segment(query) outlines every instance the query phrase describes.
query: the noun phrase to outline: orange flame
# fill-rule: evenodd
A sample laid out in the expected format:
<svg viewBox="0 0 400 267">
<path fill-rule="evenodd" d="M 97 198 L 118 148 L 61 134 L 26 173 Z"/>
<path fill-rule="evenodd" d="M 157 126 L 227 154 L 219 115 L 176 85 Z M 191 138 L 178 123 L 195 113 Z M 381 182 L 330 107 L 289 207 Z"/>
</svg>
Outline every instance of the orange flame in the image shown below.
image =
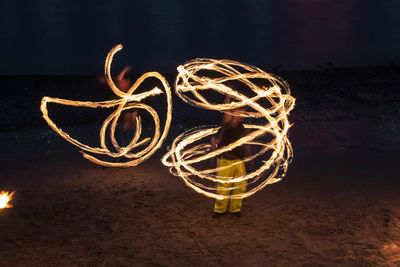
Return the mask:
<svg viewBox="0 0 400 267">
<path fill-rule="evenodd" d="M 13 207 L 12 206 L 12 205 L 8 203 L 12 198 L 15 192 L 10 193 L 6 191 L 1 191 L 0 194 L 0 209 L 9 208 Z"/>
<path fill-rule="evenodd" d="M 137 165 L 150 157 L 161 145 L 165 139 L 168 133 L 172 116 L 172 109 L 171 90 L 165 78 L 157 72 L 148 72 L 143 75 L 131 86 L 127 92 L 120 90 L 113 81 L 110 72 L 111 65 L 114 54 L 124 47 L 121 45 L 116 45 L 108 54 L 105 63 L 105 75 L 107 83 L 111 89 L 120 99 L 99 102 L 79 101 L 47 97 L 43 97 L 41 104 L 41 109 L 43 117 L 52 129 L 69 142 L 83 150 L 81 151 L 84 157 L 97 164 L 114 167 L 128 167 Z M 48 116 L 47 103 L 56 103 L 64 105 L 94 108 L 105 108 L 118 107 L 104 122 L 99 133 L 101 147 L 93 147 L 86 145 L 71 137 L 56 125 Z M 115 138 L 115 130 L 118 119 L 122 111 L 130 109 L 142 109 L 149 112 L 155 123 L 155 131 L 152 139 L 148 138 L 139 141 L 142 129 L 141 124 L 140 117 L 137 118 L 135 132 L 129 144 L 125 147 L 120 147 Z M 162 134 L 160 130 L 160 120 L 158 115 L 154 109 L 147 105 L 139 102 L 148 97 L 161 94 L 165 93 L 167 100 L 167 111 L 165 125 Z M 149 77 L 153 77 L 161 81 L 164 91 L 156 87 L 149 91 L 137 94 L 133 94 L 142 82 Z M 116 158 L 124 156 L 132 160 L 125 162 L 113 162 L 101 160 L 84 152 L 83 151 L 90 152 L 90 153 L 107 155 L 111 157 Z M 110 124 L 110 134 L 112 143 L 117 152 L 112 152 L 106 147 L 105 136 L 107 128 Z M 132 149 L 140 146 L 149 143 L 142 151 L 135 153 L 129 153 Z"/>
<path fill-rule="evenodd" d="M 243 124 L 250 133 L 230 145 L 212 151 L 208 139 L 217 132 L 220 127 L 209 127 L 195 128 L 185 132 L 176 138 L 173 142 L 170 151 L 166 153 L 162 160 L 163 164 L 169 167 L 171 173 L 182 178 L 186 185 L 198 192 L 208 197 L 219 199 L 235 198 L 240 199 L 250 196 L 267 185 L 279 181 L 286 173 L 293 154 L 292 147 L 286 135 L 290 126 L 287 118 L 290 111 L 294 108 L 295 100 L 290 94 L 290 90 L 288 84 L 280 78 L 249 65 L 229 60 L 196 59 L 178 67 L 178 74 L 175 85 L 175 90 L 179 97 L 189 104 L 206 109 L 218 111 L 239 116 L 257 118 L 261 124 Z M 226 167 L 206 169 L 196 166 L 204 166 L 209 160 L 244 144 L 260 147 L 258 152 L 243 159 L 242 162 L 249 162 L 269 152 L 272 156 L 261 160 L 262 166 L 244 176 L 228 179 L 218 176 L 218 172 Z M 248 185 L 256 182 L 261 182 L 245 193 L 229 195 L 218 194 L 215 183 L 230 183 L 246 181 Z M 211 91 L 216 93 L 234 100 L 230 103 L 216 104 L 208 100 L 206 93 Z M 226 82 L 235 82 L 245 86 L 248 93 L 246 94 L 229 86 Z M 258 141 L 265 135 L 273 136 L 272 140 L 268 142 Z M 254 80 L 263 80 L 263 86 L 258 85 Z M 264 175 L 267 171 L 269 173 L 260 181 L 260 176 Z M 250 111 L 236 109 L 247 107 Z M 214 75 L 205 76 L 207 72 Z M 264 102 L 268 103 L 268 107 L 265 106 Z M 235 189 L 232 186 L 229 190 Z"/>
</svg>

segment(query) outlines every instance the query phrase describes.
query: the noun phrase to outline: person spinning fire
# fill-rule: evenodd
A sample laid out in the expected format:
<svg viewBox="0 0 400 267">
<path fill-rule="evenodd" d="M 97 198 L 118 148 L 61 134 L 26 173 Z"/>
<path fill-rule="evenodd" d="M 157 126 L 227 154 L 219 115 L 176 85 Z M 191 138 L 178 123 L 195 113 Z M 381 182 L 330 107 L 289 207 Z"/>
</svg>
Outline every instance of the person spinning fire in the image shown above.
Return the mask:
<svg viewBox="0 0 400 267">
<path fill-rule="evenodd" d="M 234 110 L 231 114 L 224 113 L 222 126 L 218 131 L 211 139 L 211 144 L 212 150 L 229 145 L 246 135 L 247 132 L 243 125 L 243 117 L 233 114 L 237 114 L 245 110 L 242 108 Z M 249 156 L 251 153 L 250 145 L 246 144 L 235 148 L 222 154 L 217 160 L 217 167 L 229 166 L 229 167 L 219 171 L 217 175 L 220 177 L 224 177 L 228 180 L 237 177 L 245 176 L 246 174 L 245 164 L 242 160 L 245 156 Z M 242 217 L 242 199 L 226 198 L 228 199 L 216 199 L 213 210 L 212 217 L 217 218 L 224 214 L 227 210 L 238 217 Z M 245 193 L 247 185 L 246 181 L 237 182 L 217 183 L 217 194 L 227 196 L 225 195 Z M 225 102 L 226 103 L 230 102 L 230 98 L 226 97 Z M 250 168 L 253 168 L 253 162 L 250 160 Z M 228 188 L 234 188 L 231 190 Z"/>
<path fill-rule="evenodd" d="M 137 109 L 130 109 L 122 112 L 118 122 L 117 130 L 118 136 L 119 145 L 123 147 L 124 146 L 128 146 L 131 140 L 133 133 L 136 128 L 137 119 L 139 116 Z M 131 70 L 131 66 L 127 65 L 116 77 L 113 78 L 118 88 L 124 92 L 126 92 L 131 88 L 132 82 L 130 78 L 126 74 Z M 98 78 L 98 80 L 101 84 L 107 82 L 103 76 Z"/>
</svg>

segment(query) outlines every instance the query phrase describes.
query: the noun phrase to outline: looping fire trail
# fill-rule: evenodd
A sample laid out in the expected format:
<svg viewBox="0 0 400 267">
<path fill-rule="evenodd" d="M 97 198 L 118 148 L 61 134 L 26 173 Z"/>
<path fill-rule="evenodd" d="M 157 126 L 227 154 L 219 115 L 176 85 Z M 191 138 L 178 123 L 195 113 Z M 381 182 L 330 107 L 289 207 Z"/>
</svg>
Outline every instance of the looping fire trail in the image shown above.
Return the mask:
<svg viewBox="0 0 400 267">
<path fill-rule="evenodd" d="M 117 87 L 112 79 L 110 71 L 113 58 L 116 52 L 122 49 L 123 45 L 116 45 L 108 54 L 105 63 L 105 75 L 107 83 L 118 99 L 98 102 L 82 101 L 78 101 L 47 97 L 43 97 L 41 104 L 41 109 L 43 117 L 52 129 L 69 142 L 83 150 L 82 153 L 85 158 L 97 164 L 114 167 L 128 167 L 137 165 L 150 157 L 161 145 L 164 141 L 168 133 L 172 117 L 172 107 L 171 90 L 165 78 L 157 72 L 149 72 L 144 74 L 125 92 L 121 90 Z M 54 123 L 49 117 L 47 107 L 47 103 L 54 103 L 71 106 L 93 108 L 109 108 L 116 107 L 116 110 L 109 115 L 104 122 L 99 133 L 101 147 L 93 147 L 86 145 L 71 137 Z M 115 137 L 115 131 L 118 120 L 122 112 L 131 109 L 137 109 L 145 111 L 149 113 L 153 120 L 155 125 L 154 137 L 140 140 L 142 129 L 140 115 L 136 119 L 136 125 L 132 139 L 127 146 L 121 147 L 118 143 Z M 164 128 L 161 133 L 160 126 L 160 120 L 158 114 L 152 107 L 140 102 L 145 98 L 161 94 L 165 94 L 167 102 L 166 117 Z M 159 80 L 163 86 L 163 90 L 156 87 L 144 93 L 134 94 L 135 91 L 143 81 L 151 77 Z M 102 160 L 85 152 L 106 155 L 114 158 L 118 158 L 123 156 L 132 160 L 125 162 L 115 162 Z M 112 152 L 106 145 L 105 136 L 109 125 L 111 142 L 116 152 Z M 130 152 L 132 149 L 146 144 L 149 143 L 146 147 L 139 152 L 134 153 Z"/>
<path fill-rule="evenodd" d="M 294 108 L 295 100 L 290 94 L 289 85 L 282 79 L 274 75 L 267 73 L 256 67 L 230 60 L 196 59 L 178 67 L 178 73 L 175 84 L 175 90 L 179 97 L 191 105 L 205 109 L 218 111 L 236 116 L 246 117 L 252 120 L 250 124 L 244 124 L 248 134 L 240 139 L 224 147 L 220 147 L 213 151 L 210 144 L 210 139 L 218 130 L 221 126 L 201 127 L 191 129 L 183 133 L 174 140 L 170 149 L 162 159 L 163 164 L 169 167 L 171 173 L 182 178 L 186 185 L 205 196 L 218 199 L 234 198 L 239 199 L 248 197 L 265 187 L 282 179 L 285 175 L 289 164 L 293 156 L 293 150 L 287 136 L 290 125 L 288 119 L 289 112 Z M 242 159 L 243 163 L 254 161 L 258 163 L 257 168 L 243 176 L 228 179 L 217 174 L 227 166 L 216 168 L 212 161 L 223 153 L 244 145 L 250 145 L 254 152 Z M 233 183 L 246 181 L 249 189 L 244 193 L 229 195 L 218 194 L 216 183 L 227 183 L 231 185 L 225 189 L 230 191 L 236 188 Z M 217 94 L 220 100 L 228 98 L 233 102 L 215 101 Z"/>
</svg>

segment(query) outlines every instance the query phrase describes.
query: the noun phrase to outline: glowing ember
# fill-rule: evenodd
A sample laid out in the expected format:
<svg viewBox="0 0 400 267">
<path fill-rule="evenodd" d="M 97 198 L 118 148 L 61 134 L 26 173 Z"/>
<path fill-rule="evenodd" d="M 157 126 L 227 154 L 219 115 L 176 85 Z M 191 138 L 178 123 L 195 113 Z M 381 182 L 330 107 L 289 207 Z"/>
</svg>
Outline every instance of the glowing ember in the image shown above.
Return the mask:
<svg viewBox="0 0 400 267">
<path fill-rule="evenodd" d="M 287 118 L 289 113 L 294 107 L 295 99 L 291 96 L 288 84 L 279 77 L 266 73 L 258 68 L 237 62 L 228 60 L 196 59 L 178 67 L 178 73 L 175 86 L 176 92 L 183 100 L 192 105 L 233 115 L 251 118 L 253 124 L 243 124 L 249 133 L 235 142 L 215 150 L 211 150 L 210 139 L 221 127 L 205 127 L 195 128 L 185 132 L 174 140 L 170 150 L 163 158 L 162 163 L 170 168 L 171 173 L 182 178 L 186 185 L 205 196 L 220 199 L 234 198 L 239 199 L 250 196 L 267 185 L 278 181 L 285 175 L 293 154 L 292 148 L 287 136 L 290 125 Z M 227 167 L 215 168 L 212 160 L 223 153 L 244 145 L 251 145 L 253 152 L 241 160 L 245 163 L 255 160 L 258 166 L 245 175 L 227 180 L 226 177 L 218 176 L 218 172 Z M 248 188 L 247 192 L 230 195 L 222 195 L 218 193 L 216 183 L 227 183 L 232 185 L 241 181 L 247 181 Z M 231 98 L 233 102 L 228 103 L 221 100 Z M 226 187 L 226 190 L 232 190 L 236 187 Z M 220 100 L 215 102 L 218 96 Z"/>
<path fill-rule="evenodd" d="M 148 72 L 143 75 L 125 92 L 119 89 L 113 81 L 110 72 L 111 65 L 114 54 L 124 47 L 121 45 L 116 45 L 108 54 L 105 63 L 105 74 L 106 80 L 110 88 L 120 99 L 99 102 L 79 101 L 47 97 L 43 97 L 41 105 L 41 109 L 43 117 L 52 129 L 69 142 L 80 148 L 84 157 L 93 162 L 104 166 L 123 167 L 135 166 L 147 159 L 159 148 L 165 139 L 169 130 L 171 120 L 172 104 L 170 87 L 164 77 L 157 72 Z M 56 103 L 64 105 L 94 108 L 108 108 L 117 107 L 115 111 L 104 121 L 99 134 L 101 147 L 93 147 L 86 145 L 71 137 L 57 126 L 48 116 L 47 103 Z M 118 120 L 122 112 L 130 109 L 135 110 L 143 110 L 149 113 L 154 120 L 155 128 L 153 137 L 140 140 L 140 136 L 142 131 L 140 116 L 136 117 L 136 124 L 135 131 L 131 140 L 128 145 L 124 147 L 119 145 L 115 137 L 115 131 Z M 158 115 L 154 109 L 140 101 L 148 97 L 161 94 L 165 93 L 167 102 L 166 119 L 163 131 L 160 131 L 160 120 Z M 163 91 L 156 87 L 144 93 L 133 94 L 142 82 L 151 77 L 158 79 L 163 84 Z M 101 160 L 82 151 L 90 152 L 90 153 L 107 155 L 113 158 L 118 158 L 123 156 L 132 160 L 125 162 L 113 162 Z M 117 152 L 112 152 L 107 148 L 105 138 L 106 130 L 110 124 L 110 135 L 112 144 Z M 149 144 L 139 152 L 135 153 L 130 152 L 132 149 L 147 144 Z"/>
<path fill-rule="evenodd" d="M 0 209 L 8 208 L 12 207 L 12 205 L 8 203 L 12 198 L 12 197 L 14 194 L 14 192 L 10 193 L 5 191 L 1 191 L 0 194 Z"/>
</svg>

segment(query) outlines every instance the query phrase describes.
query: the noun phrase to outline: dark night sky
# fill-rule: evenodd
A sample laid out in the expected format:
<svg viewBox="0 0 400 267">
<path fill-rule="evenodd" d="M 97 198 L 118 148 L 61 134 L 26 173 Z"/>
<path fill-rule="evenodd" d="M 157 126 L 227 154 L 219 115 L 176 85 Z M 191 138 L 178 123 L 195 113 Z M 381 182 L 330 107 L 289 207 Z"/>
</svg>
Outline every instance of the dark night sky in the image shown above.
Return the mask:
<svg viewBox="0 0 400 267">
<path fill-rule="evenodd" d="M 373 0 L 272 0 L 214 1 L 163 0 L 151 1 L 116 0 L 110 1 L 62 1 L 48 0 L 10 1 L 0 0 L 0 24 L 2 59 L 0 66 L 0 75 L 25 74 L 95 74 L 102 73 L 105 56 L 112 47 L 120 42 L 126 47 L 116 58 L 116 66 L 130 64 L 136 72 L 155 70 L 163 72 L 174 71 L 177 65 L 195 57 L 226 58 L 242 61 L 264 68 L 282 65 L 286 68 L 312 68 L 330 61 L 336 66 L 357 66 L 380 65 L 400 62 L 400 0 Z"/>
</svg>

